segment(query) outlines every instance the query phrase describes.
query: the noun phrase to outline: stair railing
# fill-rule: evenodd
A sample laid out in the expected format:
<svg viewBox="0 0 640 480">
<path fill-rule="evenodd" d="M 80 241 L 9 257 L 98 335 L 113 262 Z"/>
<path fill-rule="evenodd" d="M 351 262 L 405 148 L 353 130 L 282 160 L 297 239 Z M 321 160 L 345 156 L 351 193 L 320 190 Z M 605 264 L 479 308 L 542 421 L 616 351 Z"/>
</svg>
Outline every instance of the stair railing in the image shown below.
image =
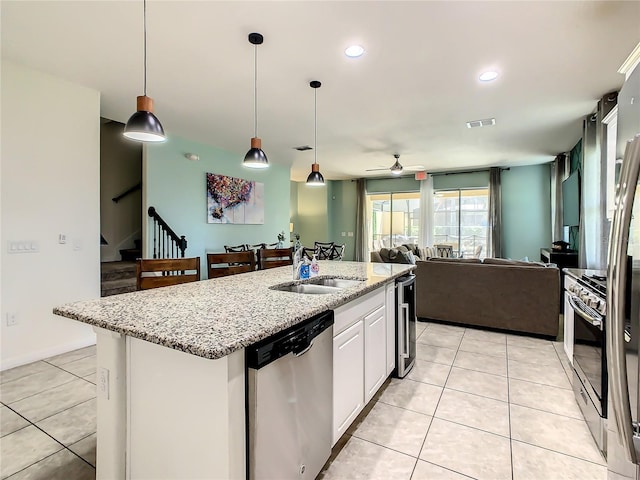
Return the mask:
<svg viewBox="0 0 640 480">
<path fill-rule="evenodd" d="M 153 219 L 153 258 L 173 258 L 184 257 L 187 246 L 187 241 L 184 235 L 179 237 L 161 217 L 153 206 L 148 208 L 148 215 Z"/>
</svg>

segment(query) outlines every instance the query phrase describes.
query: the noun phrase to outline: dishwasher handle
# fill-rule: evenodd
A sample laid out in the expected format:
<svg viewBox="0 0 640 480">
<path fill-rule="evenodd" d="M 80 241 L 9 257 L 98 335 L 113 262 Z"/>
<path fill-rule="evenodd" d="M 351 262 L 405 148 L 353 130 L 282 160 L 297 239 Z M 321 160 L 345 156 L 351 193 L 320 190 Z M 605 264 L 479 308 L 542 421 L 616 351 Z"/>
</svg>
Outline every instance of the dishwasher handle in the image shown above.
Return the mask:
<svg viewBox="0 0 640 480">
<path fill-rule="evenodd" d="M 295 351 L 293 352 L 294 356 L 299 357 L 303 356 L 306 353 L 313 347 L 313 341 L 310 341 L 307 345 L 306 347 L 299 351 Z"/>
</svg>

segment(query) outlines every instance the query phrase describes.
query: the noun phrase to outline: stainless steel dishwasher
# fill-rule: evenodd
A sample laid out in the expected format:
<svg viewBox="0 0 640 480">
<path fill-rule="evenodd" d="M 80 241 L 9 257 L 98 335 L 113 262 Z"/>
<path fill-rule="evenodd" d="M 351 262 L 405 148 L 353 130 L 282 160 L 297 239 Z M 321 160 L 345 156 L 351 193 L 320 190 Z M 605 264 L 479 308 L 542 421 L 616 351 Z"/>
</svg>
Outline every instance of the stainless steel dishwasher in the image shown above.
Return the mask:
<svg viewBox="0 0 640 480">
<path fill-rule="evenodd" d="M 250 480 L 314 479 L 320 472 L 322 467 L 331 454 L 333 384 L 332 327 L 334 320 L 333 312 L 329 311 L 266 339 L 246 349 L 247 381 L 247 392 L 248 462 L 247 475 Z"/>
</svg>

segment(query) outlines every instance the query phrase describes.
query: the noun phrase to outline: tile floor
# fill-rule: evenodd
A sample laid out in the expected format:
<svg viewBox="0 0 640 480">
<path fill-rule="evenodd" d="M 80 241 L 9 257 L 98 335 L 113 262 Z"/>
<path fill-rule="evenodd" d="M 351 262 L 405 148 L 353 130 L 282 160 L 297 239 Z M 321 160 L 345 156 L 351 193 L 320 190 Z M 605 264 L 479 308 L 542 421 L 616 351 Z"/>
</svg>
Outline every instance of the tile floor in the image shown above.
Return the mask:
<svg viewBox="0 0 640 480">
<path fill-rule="evenodd" d="M 392 379 L 379 393 L 335 448 L 333 457 L 321 474 L 321 479 L 515 479 L 606 479 L 605 462 L 597 450 L 575 401 L 567 373 L 570 367 L 559 343 L 532 338 L 431 323 L 418 322 L 417 364 L 405 380 Z M 79 350 L 0 373 L 0 476 L 11 480 L 38 479 L 90 480 L 95 478 L 96 423 L 95 412 L 95 346 Z"/>
<path fill-rule="evenodd" d="M 95 345 L 2 372 L 0 378 L 0 478 L 14 480 L 40 479 L 55 480 L 89 480 L 95 478 L 96 433 Z"/>
<path fill-rule="evenodd" d="M 405 380 L 392 379 L 364 411 L 336 446 L 320 477 L 324 480 L 343 479 L 488 479 L 530 480 L 549 479 L 606 479 L 606 463 L 597 449 L 575 401 L 568 374 L 570 368 L 561 343 L 533 338 L 439 324 L 418 322 L 417 364 Z"/>
</svg>

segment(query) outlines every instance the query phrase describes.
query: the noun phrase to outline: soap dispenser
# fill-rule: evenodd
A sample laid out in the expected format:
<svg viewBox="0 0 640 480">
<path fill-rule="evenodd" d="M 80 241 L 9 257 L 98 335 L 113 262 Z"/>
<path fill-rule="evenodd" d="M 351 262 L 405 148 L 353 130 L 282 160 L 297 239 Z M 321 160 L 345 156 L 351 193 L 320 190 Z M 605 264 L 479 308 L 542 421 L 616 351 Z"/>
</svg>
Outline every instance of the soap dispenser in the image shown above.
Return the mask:
<svg viewBox="0 0 640 480">
<path fill-rule="evenodd" d="M 313 277 L 318 276 L 319 272 L 319 264 L 318 262 L 315 254 L 313 254 L 310 267 L 310 277 Z"/>
</svg>

